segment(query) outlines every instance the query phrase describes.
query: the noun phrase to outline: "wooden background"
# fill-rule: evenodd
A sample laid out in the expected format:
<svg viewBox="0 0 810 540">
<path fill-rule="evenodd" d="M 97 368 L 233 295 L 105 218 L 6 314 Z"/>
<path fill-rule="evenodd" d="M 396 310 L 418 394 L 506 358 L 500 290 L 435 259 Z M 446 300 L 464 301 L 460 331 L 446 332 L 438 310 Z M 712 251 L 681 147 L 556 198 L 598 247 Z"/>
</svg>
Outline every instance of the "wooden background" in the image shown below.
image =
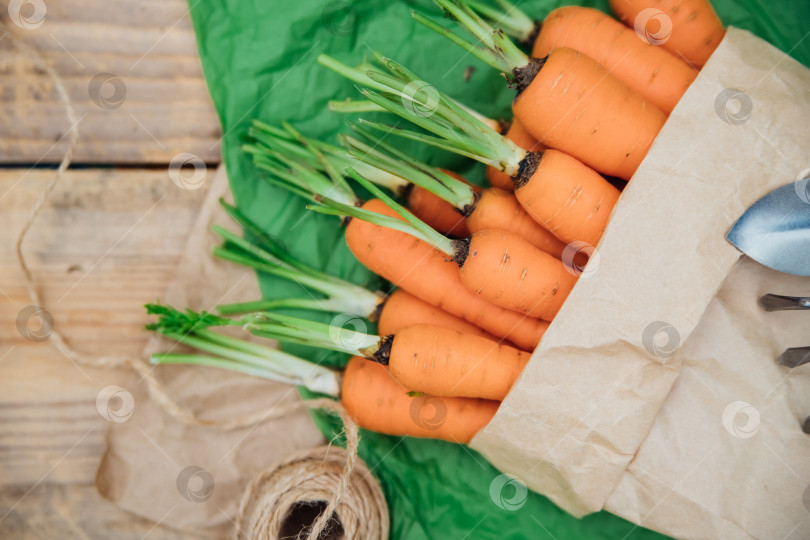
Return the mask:
<svg viewBox="0 0 810 540">
<path fill-rule="evenodd" d="M 37 332 L 41 320 L 24 318 L 29 302 L 14 255 L 14 242 L 24 220 L 66 149 L 67 119 L 49 78 L 16 49 L 7 32 L 35 48 L 60 75 L 77 111 L 81 136 L 72 168 L 52 194 L 27 239 L 24 249 L 54 324 L 79 352 L 94 355 L 109 352 L 137 355 L 145 344 L 143 302 L 160 297 L 173 275 L 187 237 L 219 159 L 219 126 L 202 77 L 186 3 L 182 0 L 78 0 L 59 2 L 3 0 L 0 4 L 0 188 L 0 422 L 0 538 L 63 538 L 176 539 L 188 536 L 124 512 L 100 497 L 94 488 L 95 469 L 104 450 L 107 422 L 95 409 L 99 390 L 127 379 L 128 370 L 94 370 L 73 365 L 48 342 L 25 339 L 26 332 Z M 169 177 L 168 164 L 180 153 L 192 153 L 207 165 L 207 176 L 197 189 L 181 189 Z"/>
</svg>

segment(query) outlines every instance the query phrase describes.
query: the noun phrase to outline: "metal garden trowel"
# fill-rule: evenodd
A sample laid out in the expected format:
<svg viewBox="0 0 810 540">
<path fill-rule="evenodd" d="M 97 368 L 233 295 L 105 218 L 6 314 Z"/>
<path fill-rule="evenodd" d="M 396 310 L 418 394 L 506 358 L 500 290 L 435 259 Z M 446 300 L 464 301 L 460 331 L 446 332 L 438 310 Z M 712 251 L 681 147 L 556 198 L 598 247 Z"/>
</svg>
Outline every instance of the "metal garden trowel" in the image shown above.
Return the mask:
<svg viewBox="0 0 810 540">
<path fill-rule="evenodd" d="M 802 276 L 810 276 L 810 173 L 801 179 L 780 187 L 765 195 L 744 212 L 726 236 L 729 241 L 745 254 L 763 265 L 781 272 Z"/>
<path fill-rule="evenodd" d="M 745 211 L 726 236 L 729 241 L 745 254 L 763 265 L 781 272 L 802 276 L 810 276 L 810 174 L 803 174 L 800 180 L 777 188 L 760 199 Z M 760 307 L 766 311 L 801 310 L 810 309 L 810 297 L 798 297 L 767 294 L 759 299 Z M 778 363 L 791 368 L 810 363 L 810 347 L 798 347 L 788 349 L 776 359 Z M 810 416 L 805 431 L 810 432 Z"/>
</svg>

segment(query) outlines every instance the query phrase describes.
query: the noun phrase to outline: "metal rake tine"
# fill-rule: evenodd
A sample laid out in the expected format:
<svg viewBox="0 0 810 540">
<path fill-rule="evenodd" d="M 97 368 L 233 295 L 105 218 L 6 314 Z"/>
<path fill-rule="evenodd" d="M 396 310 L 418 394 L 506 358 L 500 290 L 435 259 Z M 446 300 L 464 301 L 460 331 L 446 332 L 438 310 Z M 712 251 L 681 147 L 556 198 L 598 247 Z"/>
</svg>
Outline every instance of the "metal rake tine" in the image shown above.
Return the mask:
<svg viewBox="0 0 810 540">
<path fill-rule="evenodd" d="M 810 362 L 810 347 L 797 347 L 786 349 L 777 359 L 777 363 L 790 368 L 794 368 Z"/>
<path fill-rule="evenodd" d="M 810 297 L 801 297 L 785 296 L 770 294 L 764 294 L 759 300 L 759 304 L 762 309 L 769 312 L 777 311 L 810 309 Z"/>
</svg>

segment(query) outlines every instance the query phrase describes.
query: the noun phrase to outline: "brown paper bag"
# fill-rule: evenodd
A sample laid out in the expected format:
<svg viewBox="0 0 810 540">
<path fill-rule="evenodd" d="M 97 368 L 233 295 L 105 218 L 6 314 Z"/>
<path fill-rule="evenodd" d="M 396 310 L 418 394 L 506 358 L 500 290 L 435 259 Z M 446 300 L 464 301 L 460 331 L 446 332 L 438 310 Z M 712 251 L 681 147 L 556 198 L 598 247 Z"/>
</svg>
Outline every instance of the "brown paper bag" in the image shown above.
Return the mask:
<svg viewBox="0 0 810 540">
<path fill-rule="evenodd" d="M 142 381 L 134 375 L 130 383 L 109 395 L 120 399 L 108 403 L 111 426 L 108 437 L 108 449 L 100 465 L 96 482 L 99 492 L 122 508 L 163 525 L 223 538 L 234 529 L 232 523 L 244 487 L 254 476 L 293 452 L 321 445 L 325 441 L 304 407 L 280 419 L 267 421 L 247 428 L 228 430 L 188 425 L 175 419 L 150 398 Z M 219 303 L 241 301 L 260 298 L 254 271 L 211 257 L 211 250 L 219 238 L 210 231 L 211 222 L 216 222 L 232 230 L 238 230 L 217 204 L 217 199 L 227 192 L 227 179 L 221 167 L 215 178 L 188 242 L 176 278 L 161 301 L 180 307 L 211 310 Z M 249 416 L 300 401 L 297 392 L 290 386 L 221 370 L 192 366 L 159 366 L 154 372 L 170 395 L 181 405 L 202 418 L 220 420 Z M 144 357 L 158 350 L 171 350 L 173 343 L 154 337 L 146 348 Z"/>
<path fill-rule="evenodd" d="M 622 195 L 598 249 L 572 293 L 492 422 L 470 444 L 501 470 L 514 475 L 577 517 L 604 508 L 636 523 L 681 538 L 810 538 L 810 437 L 801 431 L 801 422 L 810 412 L 810 368 L 787 369 L 774 362 L 785 347 L 810 344 L 810 325 L 804 313 L 765 314 L 756 307 L 762 293 L 810 295 L 810 280 L 771 272 L 744 258 L 723 237 L 748 205 L 776 187 L 793 181 L 810 166 L 810 71 L 752 34 L 732 28 L 667 122 L 649 154 Z"/>
</svg>

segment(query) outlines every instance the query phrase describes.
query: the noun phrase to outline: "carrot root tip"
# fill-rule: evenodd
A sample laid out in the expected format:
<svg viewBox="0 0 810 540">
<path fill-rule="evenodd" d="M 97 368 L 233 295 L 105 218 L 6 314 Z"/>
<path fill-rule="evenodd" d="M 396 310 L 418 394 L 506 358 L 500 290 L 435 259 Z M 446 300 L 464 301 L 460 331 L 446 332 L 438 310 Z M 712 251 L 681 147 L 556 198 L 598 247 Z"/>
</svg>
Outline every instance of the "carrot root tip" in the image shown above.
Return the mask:
<svg viewBox="0 0 810 540">
<path fill-rule="evenodd" d="M 521 41 L 521 44 L 528 47 L 532 47 L 537 40 L 542 28 L 543 24 L 541 20 L 534 21 L 534 26 L 531 32 L 525 39 Z"/>
<path fill-rule="evenodd" d="M 531 84 L 548 59 L 548 55 L 543 58 L 530 58 L 527 65 L 512 69 L 512 75 L 509 79 L 509 87 L 516 90 L 516 99 L 520 96 L 523 91 Z"/>
<path fill-rule="evenodd" d="M 368 358 L 382 365 L 387 366 L 389 365 L 391 351 L 395 335 L 382 336 L 375 350 Z"/>
<path fill-rule="evenodd" d="M 514 185 L 514 189 L 516 190 L 526 185 L 531 179 L 535 173 L 543 157 L 544 153 L 542 150 L 538 152 L 528 152 L 518 165 L 518 173 L 512 178 Z"/>
<path fill-rule="evenodd" d="M 466 261 L 469 254 L 469 250 L 472 238 L 468 236 L 468 238 L 454 240 L 452 243 L 453 252 L 452 259 L 461 269 Z"/>
<path fill-rule="evenodd" d="M 480 192 L 475 192 L 473 196 L 472 202 L 466 205 L 461 209 L 455 209 L 466 218 L 470 217 L 470 216 L 476 208 L 480 200 L 481 196 Z"/>
</svg>

